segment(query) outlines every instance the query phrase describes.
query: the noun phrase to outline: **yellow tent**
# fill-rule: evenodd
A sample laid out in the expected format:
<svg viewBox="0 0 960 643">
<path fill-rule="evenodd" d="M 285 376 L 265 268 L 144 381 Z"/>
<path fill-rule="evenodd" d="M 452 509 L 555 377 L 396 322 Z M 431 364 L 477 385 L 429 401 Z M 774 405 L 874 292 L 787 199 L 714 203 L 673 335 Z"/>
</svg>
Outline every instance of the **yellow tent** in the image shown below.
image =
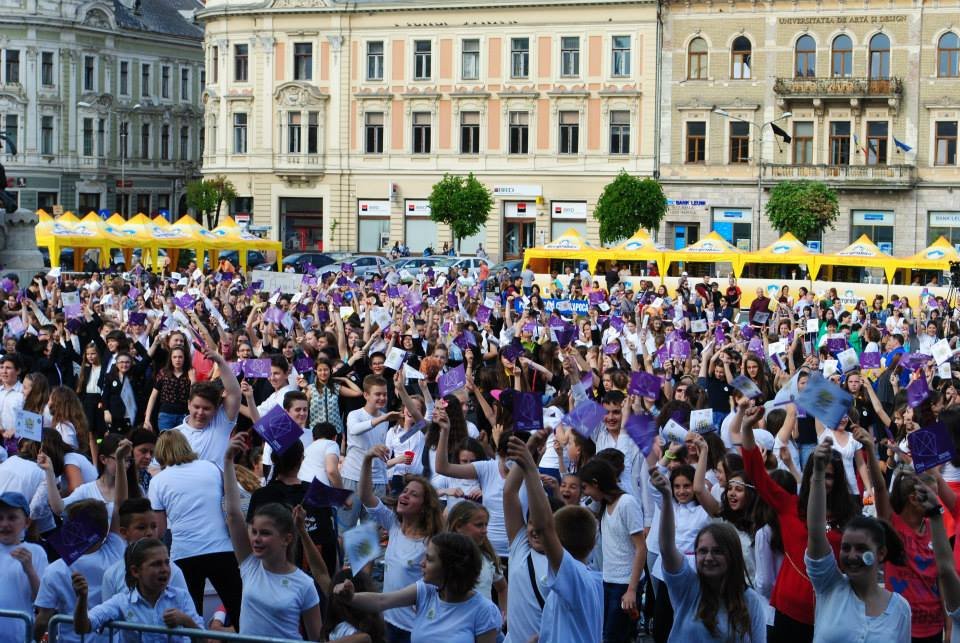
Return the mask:
<svg viewBox="0 0 960 643">
<path fill-rule="evenodd" d="M 665 268 L 663 260 L 665 250 L 656 244 L 649 232 L 641 228 L 632 237 L 621 244 L 607 251 L 602 258 L 618 261 L 656 261 L 659 274 L 663 274 Z"/>
<path fill-rule="evenodd" d="M 894 275 L 897 269 L 897 261 L 891 256 L 885 253 L 864 234 L 845 249 L 837 253 L 822 256 L 819 263 L 820 267 L 829 266 L 844 266 L 862 268 L 883 268 L 888 283 L 892 283 Z"/>
<path fill-rule="evenodd" d="M 49 237 L 45 237 L 48 242 L 47 246 L 51 260 L 51 265 L 56 265 L 62 248 L 96 248 L 100 250 L 99 263 L 101 267 L 109 266 L 110 257 L 109 248 L 109 243 L 105 236 L 102 222 L 99 217 L 87 215 L 82 222 L 71 212 L 66 212 L 52 222 L 52 226 Z M 81 253 L 74 253 L 74 268 L 78 269 L 81 262 Z"/>
<path fill-rule="evenodd" d="M 941 236 L 924 250 L 910 257 L 896 259 L 897 267 L 919 270 L 949 270 L 951 262 L 960 261 L 960 254 L 945 237 Z"/>
<path fill-rule="evenodd" d="M 40 209 L 36 213 L 38 217 L 38 222 L 35 231 L 37 246 L 49 248 L 52 239 L 53 217 L 46 213 L 44 210 Z"/>
<path fill-rule="evenodd" d="M 671 263 L 678 262 L 691 263 L 730 263 L 735 274 L 739 274 L 745 253 L 731 244 L 715 231 L 711 231 L 707 236 L 693 244 L 680 250 L 669 250 L 664 253 L 663 270 L 662 274 L 665 275 Z"/>
<path fill-rule="evenodd" d="M 821 255 L 812 251 L 789 232 L 782 235 L 778 240 L 766 247 L 754 252 L 745 254 L 742 259 L 740 268 L 737 273 L 738 278 L 745 264 L 805 264 L 808 269 L 808 274 L 815 275 L 819 267 Z"/>
<path fill-rule="evenodd" d="M 277 269 L 282 271 L 282 242 L 261 238 L 235 224 L 227 227 L 220 226 L 211 232 L 217 237 L 217 243 L 224 247 L 211 250 L 211 267 L 217 262 L 219 251 L 225 249 L 238 250 L 239 267 L 242 272 L 247 272 L 248 251 L 254 250 L 263 251 L 271 251 L 276 253 Z"/>
<path fill-rule="evenodd" d="M 580 261 L 587 261 L 590 272 L 594 271 L 597 261 L 605 255 L 605 250 L 598 248 L 587 242 L 577 230 L 571 227 L 556 239 L 541 247 L 529 248 L 524 251 L 524 268 L 529 267 L 536 273 L 548 273 L 550 269 L 550 260 L 562 259 Z"/>
</svg>

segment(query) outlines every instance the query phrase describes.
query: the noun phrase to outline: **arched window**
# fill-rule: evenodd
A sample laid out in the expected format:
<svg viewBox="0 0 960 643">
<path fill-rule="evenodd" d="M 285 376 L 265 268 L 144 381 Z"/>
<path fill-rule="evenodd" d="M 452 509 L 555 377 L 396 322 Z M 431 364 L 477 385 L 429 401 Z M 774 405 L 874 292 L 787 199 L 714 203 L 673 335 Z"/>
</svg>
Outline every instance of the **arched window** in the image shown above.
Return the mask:
<svg viewBox="0 0 960 643">
<path fill-rule="evenodd" d="M 698 37 L 692 40 L 688 47 L 688 74 L 687 78 L 691 80 L 708 79 L 708 49 L 706 41 L 702 38 Z"/>
<path fill-rule="evenodd" d="M 888 37 L 882 33 L 878 33 L 870 40 L 869 53 L 869 77 L 872 79 L 888 79 L 890 74 L 890 42 Z"/>
<path fill-rule="evenodd" d="M 750 79 L 752 76 L 751 72 L 752 60 L 752 46 L 750 40 L 744 36 L 739 36 L 734 41 L 732 47 L 732 56 L 731 79 Z"/>
<path fill-rule="evenodd" d="M 949 32 L 940 37 L 938 44 L 938 76 L 945 78 L 955 78 L 960 76 L 960 38 L 954 32 Z"/>
<path fill-rule="evenodd" d="M 853 75 L 852 70 L 852 40 L 846 35 L 840 35 L 835 38 L 833 42 L 831 64 L 831 75 L 834 77 L 850 77 Z"/>
<path fill-rule="evenodd" d="M 813 78 L 816 74 L 816 44 L 813 38 L 807 34 L 798 39 L 795 48 L 795 77 L 800 78 Z"/>
</svg>

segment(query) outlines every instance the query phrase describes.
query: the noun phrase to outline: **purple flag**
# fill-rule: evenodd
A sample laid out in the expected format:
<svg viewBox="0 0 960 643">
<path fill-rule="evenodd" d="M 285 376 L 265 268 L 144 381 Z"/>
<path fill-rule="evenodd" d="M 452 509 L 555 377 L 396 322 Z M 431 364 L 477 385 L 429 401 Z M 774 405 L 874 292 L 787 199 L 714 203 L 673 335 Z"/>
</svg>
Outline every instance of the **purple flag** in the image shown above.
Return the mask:
<svg viewBox="0 0 960 643">
<path fill-rule="evenodd" d="M 7 278 L 3 278 L 0 282 L 0 286 L 8 294 L 12 292 L 16 289 L 16 284 L 11 279 Z"/>
<path fill-rule="evenodd" d="M 690 342 L 686 340 L 680 340 L 672 343 L 670 351 L 672 359 L 685 360 L 689 358 L 691 351 Z"/>
<path fill-rule="evenodd" d="M 640 449 L 645 458 L 649 455 L 657 435 L 656 423 L 654 419 L 650 414 L 645 413 L 641 415 L 632 415 L 628 418 L 624 427 L 625 431 Z"/>
<path fill-rule="evenodd" d="M 491 315 L 492 309 L 485 306 L 481 305 L 476 310 L 475 316 L 477 323 L 482 325 L 487 324 L 489 320 Z"/>
<path fill-rule="evenodd" d="M 447 303 L 448 307 L 454 309 L 458 308 L 458 299 L 455 292 L 451 292 L 447 294 Z"/>
<path fill-rule="evenodd" d="M 841 352 L 847 348 L 847 339 L 844 337 L 840 337 L 838 338 L 831 338 L 827 339 L 826 344 L 828 350 L 832 353 L 837 353 Z"/>
<path fill-rule="evenodd" d="M 928 398 L 930 393 L 926 378 L 921 376 L 909 384 L 907 388 L 907 397 L 909 406 L 914 407 L 919 406 L 922 402 Z"/>
<path fill-rule="evenodd" d="M 754 329 L 750 326 L 745 326 L 741 329 L 741 333 L 744 338 L 748 340 L 754 337 L 755 333 Z"/>
<path fill-rule="evenodd" d="M 317 316 L 317 320 L 319 324 L 326 324 L 330 321 L 330 317 L 329 312 L 325 307 L 318 308 Z"/>
<path fill-rule="evenodd" d="M 263 315 L 263 319 L 268 322 L 278 325 L 282 322 L 284 316 L 284 312 L 279 308 L 275 307 L 270 307 Z"/>
<path fill-rule="evenodd" d="M 721 326 L 716 326 L 714 333 L 715 341 L 718 346 L 724 344 L 726 337 L 724 330 Z"/>
<path fill-rule="evenodd" d="M 294 367 L 298 373 L 304 373 L 309 371 L 313 369 L 315 365 L 314 359 L 308 356 L 304 356 L 299 358 L 294 361 Z"/>
<path fill-rule="evenodd" d="M 58 552 L 66 565 L 71 565 L 83 555 L 87 550 L 103 541 L 106 536 L 103 525 L 99 525 L 84 515 L 76 515 L 64 522 L 60 529 L 46 539 L 49 544 Z"/>
<path fill-rule="evenodd" d="M 438 298 L 442 293 L 443 288 L 436 287 L 428 288 L 428 296 L 432 298 Z"/>
<path fill-rule="evenodd" d="M 619 341 L 616 341 L 605 344 L 603 348 L 603 353 L 607 355 L 613 355 L 620 351 L 621 347 Z"/>
<path fill-rule="evenodd" d="M 233 362 L 228 362 L 229 366 L 235 377 L 239 378 L 243 373 L 243 363 L 235 361 Z"/>
<path fill-rule="evenodd" d="M 440 397 L 444 397 L 453 392 L 466 386 L 466 379 L 465 366 L 462 364 L 442 374 L 437 379 Z"/>
<path fill-rule="evenodd" d="M 532 392 L 515 392 L 513 396 L 512 405 L 512 411 L 515 430 L 520 431 L 537 431 L 543 428 L 543 406 L 539 394 Z"/>
<path fill-rule="evenodd" d="M 588 399 L 583 401 L 576 405 L 573 409 L 560 420 L 562 424 L 570 427 L 578 433 L 586 438 L 593 439 L 593 437 L 602 426 L 606 415 L 606 411 L 603 406 L 596 402 Z"/>
<path fill-rule="evenodd" d="M 617 332 L 622 332 L 625 324 L 623 319 L 618 316 L 611 316 L 609 320 L 610 322 L 610 326 L 614 328 Z"/>
<path fill-rule="evenodd" d="M 131 325 L 144 325 L 146 318 L 146 313 L 140 312 L 133 312 L 129 314 L 128 323 Z"/>
<path fill-rule="evenodd" d="M 943 423 L 935 422 L 934 424 L 921 428 L 908 434 L 907 437 L 914 468 L 918 474 L 944 463 L 951 461 L 955 456 L 955 446 L 949 431 Z"/>
<path fill-rule="evenodd" d="M 71 318 L 66 320 L 66 327 L 70 332 L 75 334 L 83 327 L 83 323 L 81 319 L 75 318 Z"/>
<path fill-rule="evenodd" d="M 567 325 L 563 327 L 555 329 L 554 332 L 556 336 L 558 345 L 564 348 L 568 346 L 574 339 L 576 332 L 576 328 L 572 325 Z"/>
<path fill-rule="evenodd" d="M 275 453 L 281 454 L 301 438 L 303 430 L 279 404 L 272 409 L 257 422 L 253 425 L 253 429 L 269 444 Z"/>
<path fill-rule="evenodd" d="M 248 359 L 242 362 L 242 371 L 245 377 L 252 378 L 269 378 L 271 371 L 271 360 L 267 358 L 261 359 Z"/>
<path fill-rule="evenodd" d="M 519 341 L 515 338 L 511 343 L 501 349 L 501 354 L 511 362 L 515 362 L 523 354 L 525 349 Z"/>
<path fill-rule="evenodd" d="M 628 386 L 628 393 L 632 395 L 638 395 L 645 398 L 656 400 L 659 396 L 663 381 L 660 377 L 649 373 L 645 371 L 632 372 L 630 382 Z"/>
<path fill-rule="evenodd" d="M 754 353 L 762 355 L 763 351 L 763 345 L 761 340 L 758 336 L 753 336 L 748 343 L 748 351 Z"/>
<path fill-rule="evenodd" d="M 536 334 L 538 327 L 537 322 L 532 321 L 530 322 L 526 322 L 522 327 L 522 331 L 526 333 L 532 334 Z"/>
<path fill-rule="evenodd" d="M 63 309 L 65 317 L 69 320 L 81 318 L 83 314 L 82 309 L 82 304 L 78 303 L 66 306 Z"/>
<path fill-rule="evenodd" d="M 931 356 L 921 353 L 910 353 L 902 355 L 899 364 L 903 369 L 912 371 L 917 370 L 925 366 L 932 358 Z"/>
<path fill-rule="evenodd" d="M 605 300 L 605 294 L 601 291 L 596 290 L 589 293 L 589 301 L 590 305 L 597 305 Z"/>
<path fill-rule="evenodd" d="M 334 304 L 339 307 L 342 306 L 344 301 L 341 293 L 335 291 L 331 293 L 331 299 Z"/>
<path fill-rule="evenodd" d="M 181 296 L 174 299 L 175 302 L 178 307 L 184 310 L 191 310 L 194 306 L 196 301 L 194 297 L 188 294 L 185 294 Z"/>
<path fill-rule="evenodd" d="M 386 292 L 389 298 L 398 298 L 400 295 L 399 289 L 395 286 L 387 286 Z"/>
<path fill-rule="evenodd" d="M 315 476 L 305 494 L 303 500 L 303 504 L 314 508 L 339 507 L 344 505 L 353 492 L 349 489 L 342 489 L 326 485 Z"/>
<path fill-rule="evenodd" d="M 867 369 L 880 368 L 881 353 L 879 351 L 861 352 L 860 359 L 860 367 Z"/>
<path fill-rule="evenodd" d="M 130 287 L 127 294 L 128 298 L 132 300 L 136 300 L 140 294 L 140 290 L 135 287 Z"/>
</svg>

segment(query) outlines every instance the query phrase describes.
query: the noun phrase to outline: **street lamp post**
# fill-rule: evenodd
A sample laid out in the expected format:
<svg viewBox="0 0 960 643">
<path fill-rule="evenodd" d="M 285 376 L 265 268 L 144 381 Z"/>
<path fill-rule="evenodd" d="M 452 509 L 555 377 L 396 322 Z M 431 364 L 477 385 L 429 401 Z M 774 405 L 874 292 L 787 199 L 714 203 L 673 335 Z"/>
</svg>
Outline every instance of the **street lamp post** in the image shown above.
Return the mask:
<svg viewBox="0 0 960 643">
<path fill-rule="evenodd" d="M 759 238 L 760 216 L 762 199 L 762 176 L 763 166 L 762 151 L 764 128 L 771 126 L 778 121 L 788 118 L 792 116 L 792 112 L 785 112 L 779 117 L 758 125 L 753 121 L 741 118 L 731 114 L 727 111 L 723 109 L 715 107 L 712 111 L 720 116 L 729 119 L 747 123 L 757 130 L 756 157 L 758 169 L 757 172 L 757 195 L 756 212 L 754 225 L 757 242 L 757 250 L 760 247 Z"/>
</svg>

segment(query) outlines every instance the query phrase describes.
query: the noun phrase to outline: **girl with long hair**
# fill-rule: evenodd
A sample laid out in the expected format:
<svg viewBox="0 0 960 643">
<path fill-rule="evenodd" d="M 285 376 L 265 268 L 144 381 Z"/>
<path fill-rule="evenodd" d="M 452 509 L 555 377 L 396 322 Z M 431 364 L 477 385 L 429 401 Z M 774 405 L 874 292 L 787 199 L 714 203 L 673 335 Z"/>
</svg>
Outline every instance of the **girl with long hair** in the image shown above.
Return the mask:
<svg viewBox="0 0 960 643">
<path fill-rule="evenodd" d="M 689 564 L 675 542 L 675 528 L 671 485 L 659 471 L 651 472 L 651 483 L 661 497 L 663 509 L 660 513 L 659 546 L 664 578 L 674 612 L 673 624 L 670 633 L 670 641 L 720 641 L 757 642 L 766 640 L 766 606 L 759 594 L 748 585 L 742 549 L 734 527 L 721 523 L 712 523 L 699 530 L 694 541 L 695 571 Z"/>
<path fill-rule="evenodd" d="M 322 422 L 328 422 L 336 428 L 338 435 L 342 435 L 344 430 L 343 417 L 340 406 L 340 397 L 353 398 L 361 397 L 363 392 L 353 381 L 345 377 L 333 378 L 331 364 L 327 359 L 320 357 L 316 360 L 315 371 L 315 381 L 308 386 L 305 380 L 301 382 L 303 389 L 307 395 L 309 406 L 308 425 L 313 426 Z"/>
<path fill-rule="evenodd" d="M 774 584 L 784 560 L 783 538 L 779 521 L 775 510 L 765 502 L 755 502 L 752 520 L 755 531 L 753 546 L 755 557 L 755 566 L 754 587 L 769 602 Z M 788 493 L 795 496 L 797 492 L 797 479 L 790 473 L 782 468 L 770 472 L 771 479 Z"/>
<path fill-rule="evenodd" d="M 95 343 L 89 342 L 84 349 L 80 374 L 77 385 L 77 392 L 81 399 L 89 428 L 95 437 L 100 437 L 106 432 L 104 414 L 102 382 L 104 373 L 99 351 Z"/>
<path fill-rule="evenodd" d="M 191 385 L 196 379 L 194 369 L 189 366 L 190 362 L 189 349 L 185 346 L 179 346 L 169 350 L 166 364 L 156 376 L 146 408 L 143 425 L 147 430 L 153 430 L 152 421 L 153 413 L 159 399 L 159 406 L 157 420 L 157 429 L 161 432 L 174 428 L 182 424 L 187 412 L 187 407 Z"/>
<path fill-rule="evenodd" d="M 502 566 L 487 536 L 487 527 L 490 515 L 487 509 L 481 505 L 471 501 L 464 501 L 456 505 L 447 515 L 447 531 L 468 536 L 477 544 L 482 554 L 482 571 L 474 588 L 481 596 L 492 599 L 492 589 L 497 591 L 497 604 L 501 606 L 504 619 L 506 618 L 507 595 L 508 587 Z"/>
<path fill-rule="evenodd" d="M 50 394 L 49 403 L 52 428 L 60 434 L 64 441 L 74 449 L 84 453 L 92 453 L 96 451 L 96 444 L 91 433 L 89 432 L 87 418 L 82 404 L 76 393 L 71 389 L 62 386 L 54 389 Z"/>
<path fill-rule="evenodd" d="M 43 426 L 48 427 L 52 426 L 50 415 L 47 405 L 49 400 L 50 390 L 49 384 L 47 378 L 42 374 L 38 372 L 31 372 L 24 377 L 23 384 L 23 394 L 24 398 L 23 409 L 43 416 Z"/>
</svg>

